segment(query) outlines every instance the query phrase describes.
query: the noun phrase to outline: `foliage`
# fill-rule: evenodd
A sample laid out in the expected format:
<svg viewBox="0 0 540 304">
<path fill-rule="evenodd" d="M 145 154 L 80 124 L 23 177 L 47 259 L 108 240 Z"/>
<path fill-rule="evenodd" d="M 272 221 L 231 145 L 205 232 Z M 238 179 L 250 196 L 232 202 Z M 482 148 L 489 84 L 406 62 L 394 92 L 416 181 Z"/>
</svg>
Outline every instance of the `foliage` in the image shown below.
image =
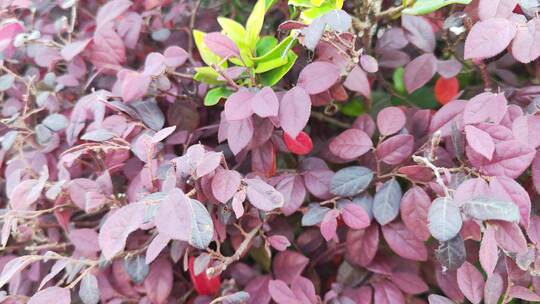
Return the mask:
<svg viewBox="0 0 540 304">
<path fill-rule="evenodd" d="M 129 0 L 93 1 L 9 1 L 0 1 L 0 93 L 2 97 L 0 124 L 1 212 L 0 303 L 310 303 L 499 303 L 540 301 L 540 219 L 536 205 L 540 192 L 540 140 L 534 130 L 540 126 L 540 66 L 540 2 L 536 0 L 376 1 L 306 0 L 211 1 Z"/>
</svg>

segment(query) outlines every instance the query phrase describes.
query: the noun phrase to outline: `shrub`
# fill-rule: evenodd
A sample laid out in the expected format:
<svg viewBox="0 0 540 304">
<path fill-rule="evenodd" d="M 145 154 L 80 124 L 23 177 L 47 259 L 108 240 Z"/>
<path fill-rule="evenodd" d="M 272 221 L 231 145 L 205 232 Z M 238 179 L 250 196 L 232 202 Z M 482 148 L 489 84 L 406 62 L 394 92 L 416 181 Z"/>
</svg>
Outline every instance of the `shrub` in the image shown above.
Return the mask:
<svg viewBox="0 0 540 304">
<path fill-rule="evenodd" d="M 540 219 L 534 206 L 540 192 L 540 159 L 537 155 L 540 97 L 538 58 L 540 54 L 540 2 L 533 0 L 484 0 L 348 1 L 334 0 L 182 1 L 155 0 L 65 1 L 3 1 L 0 29 L 1 161 L 2 176 L 0 286 L 1 303 L 313 303 L 426 303 L 540 301 L 539 259 Z"/>
</svg>

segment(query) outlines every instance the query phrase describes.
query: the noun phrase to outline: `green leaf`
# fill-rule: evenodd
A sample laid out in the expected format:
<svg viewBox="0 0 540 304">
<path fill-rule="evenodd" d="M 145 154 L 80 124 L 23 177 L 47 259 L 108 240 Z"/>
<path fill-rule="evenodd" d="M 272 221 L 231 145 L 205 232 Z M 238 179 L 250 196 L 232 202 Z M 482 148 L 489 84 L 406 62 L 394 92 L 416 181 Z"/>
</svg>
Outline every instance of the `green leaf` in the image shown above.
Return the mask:
<svg viewBox="0 0 540 304">
<path fill-rule="evenodd" d="M 256 49 L 256 55 L 258 56 L 262 56 L 270 51 L 278 44 L 278 40 L 274 36 L 270 36 L 268 35 L 263 37 L 257 42 Z"/>
<path fill-rule="evenodd" d="M 253 59 L 254 63 L 259 63 L 272 60 L 279 58 L 285 58 L 288 50 L 289 50 L 293 47 L 297 40 L 292 37 L 294 36 L 289 36 L 283 40 L 271 50 L 262 56 L 254 58 Z"/>
<path fill-rule="evenodd" d="M 207 106 L 212 106 L 217 104 L 220 100 L 222 98 L 230 96 L 232 93 L 232 91 L 224 87 L 218 87 L 208 91 L 204 99 L 204 105 Z"/>
<path fill-rule="evenodd" d="M 310 8 L 314 6 L 310 0 L 289 0 L 288 3 L 290 5 L 298 7 L 306 7 Z"/>
<path fill-rule="evenodd" d="M 470 4 L 471 0 L 417 0 L 412 6 L 403 10 L 401 14 L 414 15 L 423 15 L 431 13 L 445 6 L 453 4 L 463 4 L 465 5 Z"/>
<path fill-rule="evenodd" d="M 341 9 L 343 5 L 343 0 L 327 0 L 319 6 L 312 7 L 303 11 L 301 15 L 301 19 L 304 21 L 309 23 L 316 18 L 321 16 L 333 10 L 337 9 Z"/>
<path fill-rule="evenodd" d="M 346 115 L 354 117 L 357 117 L 364 113 L 365 113 L 365 108 L 361 98 L 357 97 L 348 102 L 344 103 L 340 108 L 341 112 Z"/>
<path fill-rule="evenodd" d="M 393 74 L 393 82 L 396 92 L 404 94 L 406 91 L 404 83 L 404 68 L 402 67 L 400 67 L 396 69 Z"/>
<path fill-rule="evenodd" d="M 261 74 L 261 83 L 266 86 L 272 86 L 279 82 L 287 72 L 291 69 L 298 57 L 292 50 L 288 50 L 287 57 L 288 63 L 280 67 L 267 72 Z"/>
<path fill-rule="evenodd" d="M 258 64 L 254 72 L 258 74 L 266 72 L 287 64 L 288 60 L 287 57 L 284 58 L 281 57 L 267 61 L 262 62 Z"/>
<path fill-rule="evenodd" d="M 242 48 L 247 48 L 246 41 L 245 43 L 246 32 L 245 28 L 239 23 L 234 20 L 228 18 L 222 17 L 218 17 L 217 20 L 221 27 L 224 33 L 236 43 L 238 47 L 242 50 Z"/>
<path fill-rule="evenodd" d="M 219 65 L 221 61 L 221 58 L 210 51 L 210 50 L 206 45 L 204 41 L 204 36 L 205 38 L 206 33 L 203 32 L 198 30 L 193 30 L 193 37 L 202 59 L 206 64 L 210 66 L 213 65 Z M 222 66 L 226 66 L 226 62 L 225 61 L 222 65 Z"/>
<path fill-rule="evenodd" d="M 265 0 L 258 0 L 253 9 L 247 21 L 246 26 L 246 43 L 249 48 L 254 51 L 255 49 L 258 38 L 261 31 L 264 20 L 264 17 L 266 10 Z"/>
<path fill-rule="evenodd" d="M 206 83 L 212 85 L 224 84 L 224 81 L 217 80 L 218 76 L 219 78 L 219 73 L 214 69 L 210 67 L 199 67 L 195 69 L 196 73 L 193 78 L 197 81 Z"/>
<path fill-rule="evenodd" d="M 265 0 L 265 8 L 267 12 L 277 1 L 278 0 Z"/>
</svg>

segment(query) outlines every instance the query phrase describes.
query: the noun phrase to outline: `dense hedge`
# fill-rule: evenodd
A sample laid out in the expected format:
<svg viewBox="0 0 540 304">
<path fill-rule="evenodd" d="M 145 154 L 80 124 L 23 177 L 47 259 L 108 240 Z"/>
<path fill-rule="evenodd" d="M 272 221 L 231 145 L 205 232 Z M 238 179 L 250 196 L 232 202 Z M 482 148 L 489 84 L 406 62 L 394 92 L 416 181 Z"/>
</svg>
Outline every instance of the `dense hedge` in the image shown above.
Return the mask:
<svg viewBox="0 0 540 304">
<path fill-rule="evenodd" d="M 540 2 L 536 0 L 357 0 L 258 0 L 182 1 L 160 0 L 40 1 L 0 0 L 1 188 L 0 303 L 254 303 L 303 304 L 332 303 L 496 303 L 540 301 L 540 220 L 535 206 L 540 194 L 539 111 Z"/>
</svg>

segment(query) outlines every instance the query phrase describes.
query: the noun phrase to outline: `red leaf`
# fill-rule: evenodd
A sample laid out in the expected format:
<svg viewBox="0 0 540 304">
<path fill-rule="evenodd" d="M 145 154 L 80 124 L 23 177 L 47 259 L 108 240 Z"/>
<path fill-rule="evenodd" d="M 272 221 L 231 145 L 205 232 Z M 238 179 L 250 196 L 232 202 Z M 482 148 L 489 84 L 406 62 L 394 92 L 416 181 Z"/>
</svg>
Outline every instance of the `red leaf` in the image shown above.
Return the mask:
<svg viewBox="0 0 540 304">
<path fill-rule="evenodd" d="M 195 257 L 191 256 L 189 259 L 189 271 L 190 277 L 195 289 L 199 295 L 206 295 L 210 296 L 215 295 L 221 286 L 221 281 L 219 276 L 215 276 L 210 278 L 206 275 L 206 271 L 202 271 L 199 275 L 195 275 L 195 270 L 194 263 Z"/>
<path fill-rule="evenodd" d="M 456 77 L 446 78 L 441 77 L 437 79 L 434 87 L 435 97 L 440 104 L 444 105 L 446 104 L 457 96 L 459 92 L 459 82 Z"/>
<path fill-rule="evenodd" d="M 304 155 L 310 153 L 313 148 L 313 143 L 311 139 L 308 134 L 303 131 L 302 130 L 294 140 L 288 133 L 284 132 L 283 137 L 285 143 L 290 152 L 299 155 Z"/>
</svg>

